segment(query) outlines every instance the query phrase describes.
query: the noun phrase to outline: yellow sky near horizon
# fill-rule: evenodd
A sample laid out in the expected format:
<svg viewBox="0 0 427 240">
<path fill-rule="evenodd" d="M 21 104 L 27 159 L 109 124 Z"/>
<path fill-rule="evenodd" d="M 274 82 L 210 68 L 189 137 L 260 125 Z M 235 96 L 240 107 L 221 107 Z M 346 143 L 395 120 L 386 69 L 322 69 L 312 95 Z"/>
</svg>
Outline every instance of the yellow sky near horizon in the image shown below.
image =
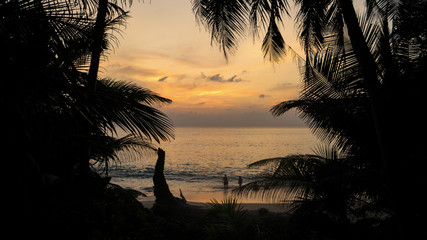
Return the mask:
<svg viewBox="0 0 427 240">
<path fill-rule="evenodd" d="M 142 2 L 135 2 L 130 9 L 131 18 L 127 22 L 127 27 L 122 30 L 122 36 L 118 36 L 120 43 L 110 54 L 107 61 L 102 64 L 101 76 L 106 76 L 119 80 L 131 81 L 173 100 L 172 104 L 162 108 L 167 114 L 176 115 L 194 114 L 211 116 L 233 114 L 242 114 L 242 118 L 249 113 L 257 113 L 269 115 L 268 111 L 273 105 L 285 100 L 292 100 L 298 97 L 300 78 L 296 62 L 290 57 L 278 64 L 273 64 L 263 59 L 260 41 L 254 42 L 249 33 L 247 38 L 241 41 L 235 55 L 230 56 L 228 62 L 216 46 L 211 46 L 210 36 L 202 27 L 197 24 L 189 0 L 153 0 Z M 293 26 L 286 26 L 285 39 L 294 49 L 300 47 L 295 38 Z"/>
</svg>

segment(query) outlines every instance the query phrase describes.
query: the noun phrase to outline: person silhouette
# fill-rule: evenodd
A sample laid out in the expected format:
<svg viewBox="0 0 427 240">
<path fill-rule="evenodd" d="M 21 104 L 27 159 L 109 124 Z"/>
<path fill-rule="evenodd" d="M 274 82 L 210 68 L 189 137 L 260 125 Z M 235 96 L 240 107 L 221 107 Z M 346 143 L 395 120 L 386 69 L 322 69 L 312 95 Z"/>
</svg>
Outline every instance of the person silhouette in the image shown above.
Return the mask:
<svg viewBox="0 0 427 240">
<path fill-rule="evenodd" d="M 224 188 L 228 188 L 228 178 L 226 174 L 225 174 L 223 178 Z"/>
<path fill-rule="evenodd" d="M 239 176 L 238 183 L 240 188 L 242 185 L 242 183 L 243 181 L 241 176 Z"/>
</svg>

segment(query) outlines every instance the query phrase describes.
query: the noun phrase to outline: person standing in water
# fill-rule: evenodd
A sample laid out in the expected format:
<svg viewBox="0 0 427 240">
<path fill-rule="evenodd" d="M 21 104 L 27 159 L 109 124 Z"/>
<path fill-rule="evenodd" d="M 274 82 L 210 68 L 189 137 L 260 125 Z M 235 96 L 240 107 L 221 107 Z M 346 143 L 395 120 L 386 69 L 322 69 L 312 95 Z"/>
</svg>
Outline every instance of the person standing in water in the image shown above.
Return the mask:
<svg viewBox="0 0 427 240">
<path fill-rule="evenodd" d="M 226 174 L 225 174 L 223 178 L 224 188 L 228 188 L 228 178 Z"/>
<path fill-rule="evenodd" d="M 240 188 L 242 185 L 242 183 L 243 181 L 241 176 L 239 176 L 238 183 Z"/>
</svg>

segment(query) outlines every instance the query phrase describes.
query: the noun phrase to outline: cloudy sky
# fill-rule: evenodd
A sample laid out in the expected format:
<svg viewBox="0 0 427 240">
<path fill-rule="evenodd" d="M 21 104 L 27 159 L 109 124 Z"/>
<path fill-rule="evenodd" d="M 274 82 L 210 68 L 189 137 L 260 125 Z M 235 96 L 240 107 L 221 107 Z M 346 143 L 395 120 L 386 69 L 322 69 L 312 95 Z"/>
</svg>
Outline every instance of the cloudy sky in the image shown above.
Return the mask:
<svg viewBox="0 0 427 240">
<path fill-rule="evenodd" d="M 302 126 L 303 122 L 293 113 L 274 119 L 268 111 L 272 106 L 282 101 L 296 99 L 299 91 L 300 78 L 296 63 L 291 57 L 284 59 L 280 64 L 273 64 L 263 59 L 260 40 L 254 42 L 249 31 L 247 39 L 241 41 L 237 53 L 229 58 L 227 62 L 217 46 L 211 44 L 210 35 L 196 22 L 189 0 L 148 0 L 144 1 L 135 1 L 130 10 L 131 18 L 127 21 L 127 25 L 118 37 L 120 42 L 110 54 L 107 61 L 103 63 L 101 76 L 107 76 L 119 80 L 131 81 L 173 100 L 173 103 L 161 109 L 172 119 L 176 126 Z M 295 30 L 293 26 L 285 26 L 285 39 L 291 47 L 298 49 L 299 45 L 295 39 Z"/>
</svg>

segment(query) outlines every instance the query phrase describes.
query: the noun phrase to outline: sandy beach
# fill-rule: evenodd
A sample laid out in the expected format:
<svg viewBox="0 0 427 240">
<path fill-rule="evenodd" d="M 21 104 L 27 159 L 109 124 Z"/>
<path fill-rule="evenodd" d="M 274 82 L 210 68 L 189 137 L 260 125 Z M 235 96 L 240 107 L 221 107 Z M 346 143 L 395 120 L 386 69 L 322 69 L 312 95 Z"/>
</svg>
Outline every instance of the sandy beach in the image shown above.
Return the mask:
<svg viewBox="0 0 427 240">
<path fill-rule="evenodd" d="M 246 202 L 242 202 L 243 209 L 250 211 L 257 211 L 262 208 L 266 209 L 271 212 L 285 212 L 289 210 L 289 204 L 269 203 L 264 203 Z M 154 197 L 144 197 L 142 198 L 138 198 L 138 199 L 143 205 L 145 207 L 151 209 L 155 201 Z M 205 200 L 207 201 L 188 201 L 187 204 L 191 206 L 200 207 L 208 207 L 209 200 Z"/>
</svg>

